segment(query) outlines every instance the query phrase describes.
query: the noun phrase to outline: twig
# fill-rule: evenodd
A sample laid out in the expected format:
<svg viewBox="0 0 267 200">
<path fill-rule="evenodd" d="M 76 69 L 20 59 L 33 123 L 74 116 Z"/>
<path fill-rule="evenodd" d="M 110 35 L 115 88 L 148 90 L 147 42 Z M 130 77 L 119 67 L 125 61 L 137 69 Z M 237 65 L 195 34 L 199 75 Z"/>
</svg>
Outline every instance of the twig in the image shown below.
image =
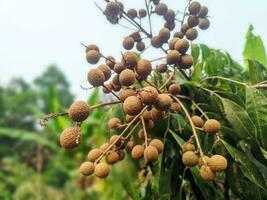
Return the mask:
<svg viewBox="0 0 267 200">
<path fill-rule="evenodd" d="M 121 101 L 113 101 L 111 102 L 107 102 L 95 105 L 91 106 L 90 105 L 90 109 L 94 109 L 105 106 L 110 105 L 121 103 Z"/>
<path fill-rule="evenodd" d="M 145 140 L 145 146 L 147 149 L 148 144 L 147 133 L 144 119 L 141 115 L 141 119 L 144 132 Z"/>
</svg>

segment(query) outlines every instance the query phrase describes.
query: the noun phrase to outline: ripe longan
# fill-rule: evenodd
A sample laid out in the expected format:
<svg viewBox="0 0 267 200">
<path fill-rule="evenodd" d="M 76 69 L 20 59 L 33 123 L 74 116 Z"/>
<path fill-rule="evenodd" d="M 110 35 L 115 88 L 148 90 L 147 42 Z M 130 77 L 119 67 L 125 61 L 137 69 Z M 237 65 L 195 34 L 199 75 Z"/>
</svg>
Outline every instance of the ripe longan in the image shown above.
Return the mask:
<svg viewBox="0 0 267 200">
<path fill-rule="evenodd" d="M 190 4 L 188 9 L 190 14 L 194 15 L 198 14 L 201 8 L 201 4 L 199 2 L 195 1 L 196 2 L 193 2 Z"/>
<path fill-rule="evenodd" d="M 158 157 L 159 154 L 157 150 L 154 146 L 149 146 L 145 148 L 144 152 L 144 156 L 146 160 L 151 161 L 155 161 Z"/>
<path fill-rule="evenodd" d="M 186 54 L 182 56 L 181 57 L 179 65 L 182 69 L 188 69 L 193 65 L 194 61 L 192 56 L 187 54 Z"/>
<path fill-rule="evenodd" d="M 188 24 L 186 23 L 185 23 L 181 26 L 181 30 L 180 30 L 184 35 L 186 31 L 190 28 Z"/>
<path fill-rule="evenodd" d="M 120 97 L 121 101 L 124 101 L 127 97 L 132 96 L 136 96 L 136 94 L 135 90 L 134 90 L 130 88 L 125 88 L 123 89 L 122 89 L 120 93 Z"/>
<path fill-rule="evenodd" d="M 121 62 L 117 62 L 114 66 L 114 71 L 118 74 L 119 74 L 124 70 L 126 69 L 125 65 Z"/>
<path fill-rule="evenodd" d="M 97 87 L 103 85 L 103 84 L 105 80 L 105 76 L 103 72 L 99 69 L 92 69 L 88 72 L 87 77 L 88 81 L 92 86 Z"/>
<path fill-rule="evenodd" d="M 155 105 L 157 109 L 162 111 L 165 110 L 169 109 L 169 108 L 171 105 L 172 104 L 172 100 L 170 96 L 166 94 L 159 94 L 158 97 L 157 103 Z"/>
<path fill-rule="evenodd" d="M 186 142 L 186 144 L 185 142 L 182 148 L 182 149 L 184 153 L 188 151 L 190 151 L 194 152 L 196 150 L 194 145 L 190 142 Z"/>
<path fill-rule="evenodd" d="M 118 128 L 121 124 L 121 123 L 120 119 L 116 118 L 111 118 L 108 123 L 108 125 L 110 129 L 114 129 Z"/>
<path fill-rule="evenodd" d="M 125 52 L 122 57 L 123 57 L 122 59 L 122 63 L 126 66 L 131 67 L 131 68 L 136 66 L 137 64 L 137 58 L 135 53 L 133 52 Z"/>
<path fill-rule="evenodd" d="M 90 109 L 89 105 L 84 101 L 76 101 L 69 107 L 68 112 L 68 114 L 71 119 L 76 122 L 81 122 L 85 120 L 89 115 Z"/>
<path fill-rule="evenodd" d="M 185 166 L 192 167 L 196 165 L 197 165 L 199 159 L 197 155 L 192 151 L 187 151 L 183 154 L 182 159 L 183 163 Z"/>
<path fill-rule="evenodd" d="M 111 83 L 107 83 L 109 84 L 104 84 L 104 86 L 102 88 L 103 93 L 107 94 L 111 92 L 113 89 L 113 84 Z"/>
<path fill-rule="evenodd" d="M 149 131 L 153 129 L 155 124 L 154 124 L 153 120 L 148 120 L 145 125 L 147 126 L 145 126 L 147 131 Z"/>
<path fill-rule="evenodd" d="M 208 161 L 208 165 L 212 171 L 216 172 L 220 172 L 225 171 L 225 170 L 227 167 L 228 163 L 225 157 L 224 157 L 220 155 L 213 155 Z"/>
<path fill-rule="evenodd" d="M 109 146 L 109 143 L 107 142 L 105 143 L 104 143 L 100 146 L 100 150 L 103 152 L 107 150 Z"/>
<path fill-rule="evenodd" d="M 135 145 L 132 150 L 131 153 L 132 158 L 135 159 L 139 159 L 143 157 L 144 153 L 144 149 L 143 145 Z"/>
<path fill-rule="evenodd" d="M 168 89 L 168 90 L 172 95 L 176 95 L 180 93 L 181 91 L 181 86 L 178 84 L 171 84 Z"/>
<path fill-rule="evenodd" d="M 137 11 L 134 9 L 129 9 L 127 12 L 128 15 L 133 19 L 137 17 Z"/>
<path fill-rule="evenodd" d="M 164 3 L 161 3 L 157 4 L 155 8 L 155 12 L 159 15 L 163 16 L 167 13 L 168 9 L 168 6 Z"/>
<path fill-rule="evenodd" d="M 141 128 L 138 132 L 138 138 L 142 140 L 146 139 L 145 138 L 144 130 L 142 129 Z"/>
<path fill-rule="evenodd" d="M 192 116 L 191 119 L 194 125 L 195 126 L 201 128 L 203 127 L 204 122 L 202 118 L 198 116 Z"/>
<path fill-rule="evenodd" d="M 88 63 L 93 64 L 99 63 L 97 62 L 99 61 L 101 56 L 99 52 L 95 50 L 89 50 L 91 51 L 87 51 L 86 56 L 86 60 L 87 58 Z"/>
<path fill-rule="evenodd" d="M 176 42 L 180 39 L 176 37 L 175 37 L 171 39 L 168 44 L 169 45 L 169 49 L 171 50 L 175 50 L 174 49 Z"/>
<path fill-rule="evenodd" d="M 112 144 L 115 142 L 116 147 L 117 146 L 120 146 L 122 144 L 122 140 L 123 138 L 118 135 L 114 135 L 110 137 L 109 143 Z"/>
<path fill-rule="evenodd" d="M 167 21 L 165 22 L 171 23 L 169 22 L 174 22 L 175 18 L 175 12 L 173 10 L 169 9 L 168 10 L 164 16 L 164 19 Z"/>
<path fill-rule="evenodd" d="M 123 48 L 127 50 L 131 50 L 134 46 L 134 39 L 131 37 L 126 37 L 123 41 Z"/>
<path fill-rule="evenodd" d="M 95 175 L 100 178 L 106 178 L 109 174 L 109 170 L 110 172 L 108 164 L 104 163 L 98 163 L 95 167 Z"/>
<path fill-rule="evenodd" d="M 166 22 L 164 25 L 164 27 L 169 29 L 170 31 L 174 30 L 175 26 L 176 26 L 175 22 Z"/>
<path fill-rule="evenodd" d="M 191 15 L 190 15 L 187 20 L 187 22 L 190 28 L 191 26 L 191 28 L 197 26 L 199 23 L 199 18 L 197 16 Z"/>
<path fill-rule="evenodd" d="M 121 9 L 119 4 L 115 2 L 108 2 L 106 6 L 105 13 L 106 15 L 111 16 L 117 16 L 119 14 L 120 10 Z"/>
<path fill-rule="evenodd" d="M 139 42 L 137 42 L 136 47 L 137 50 L 141 52 L 145 50 L 146 46 L 145 48 L 145 43 L 141 41 Z"/>
<path fill-rule="evenodd" d="M 124 150 L 120 149 L 116 151 L 118 152 L 117 153 L 119 156 L 119 161 L 124 159 L 125 158 L 125 154 Z"/>
<path fill-rule="evenodd" d="M 185 34 L 187 39 L 192 41 L 196 39 L 198 35 L 198 31 L 197 30 L 193 28 L 189 28 L 186 32 Z"/>
<path fill-rule="evenodd" d="M 93 44 L 89 45 L 86 47 L 86 53 L 89 51 L 94 50 L 100 52 L 100 51 L 97 45 Z"/>
<path fill-rule="evenodd" d="M 173 102 L 170 107 L 170 111 L 173 112 L 177 112 L 182 110 L 181 107 L 181 105 L 179 103 L 175 102 Z"/>
<path fill-rule="evenodd" d="M 150 76 L 150 74 L 152 70 L 152 66 L 150 61 L 146 59 L 142 59 L 140 60 L 139 60 L 137 64 L 136 71 L 138 74 L 139 75 L 144 78 L 146 78 L 149 74 Z"/>
<path fill-rule="evenodd" d="M 148 86 L 144 88 L 143 89 L 140 93 L 140 98 L 143 104 L 144 103 L 146 105 L 150 105 L 156 103 L 158 98 L 158 93 L 157 89 L 151 86 Z"/>
<path fill-rule="evenodd" d="M 207 16 L 208 12 L 208 7 L 205 6 L 201 6 L 201 8 L 198 14 L 198 17 L 203 18 Z"/>
<path fill-rule="evenodd" d="M 211 119 L 207 120 L 204 124 L 203 128 L 206 133 L 216 133 L 220 131 L 221 126 L 220 122 L 214 119 Z"/>
<path fill-rule="evenodd" d="M 92 162 L 96 161 L 101 155 L 102 154 L 102 150 L 101 150 L 97 148 L 94 148 L 96 149 L 92 149 L 91 152 L 90 150 L 87 156 L 88 160 Z"/>
<path fill-rule="evenodd" d="M 66 149 L 72 149 L 76 147 L 80 142 L 81 136 L 80 129 L 77 127 L 70 127 L 65 129 L 64 129 L 60 136 L 60 143 L 61 147 L 65 148 Z"/>
<path fill-rule="evenodd" d="M 128 86 L 132 85 L 135 81 L 135 74 L 132 70 L 128 69 L 126 69 L 122 71 L 119 76 L 119 80 L 120 84 L 124 86 Z"/>
<path fill-rule="evenodd" d="M 102 71 L 103 72 L 105 77 L 105 81 L 107 81 L 111 76 L 111 70 L 108 65 L 104 64 L 102 64 L 98 66 L 98 69 Z"/>
<path fill-rule="evenodd" d="M 141 37 L 140 33 L 139 32 L 135 32 L 133 33 L 129 36 L 133 38 L 135 42 L 140 42 L 142 40 Z"/>
<path fill-rule="evenodd" d="M 205 30 L 209 28 L 210 24 L 210 23 L 209 19 L 205 18 L 200 18 L 199 23 L 198 25 L 200 29 Z"/>
<path fill-rule="evenodd" d="M 186 53 L 189 48 L 189 42 L 185 39 L 182 39 L 178 40 L 175 44 L 174 49 L 178 51 L 182 54 Z"/>
<path fill-rule="evenodd" d="M 154 139 L 150 141 L 149 146 L 152 146 L 156 148 L 159 154 L 163 151 L 164 147 L 164 145 L 161 140 L 157 139 Z"/>
<path fill-rule="evenodd" d="M 94 173 L 94 168 L 95 170 L 94 163 L 86 161 L 87 162 L 82 163 L 80 166 L 79 170 L 82 175 L 87 176 L 88 176 Z"/>
<path fill-rule="evenodd" d="M 127 144 L 127 148 L 130 150 L 134 149 L 133 148 L 136 144 L 134 140 L 130 140 Z"/>
<path fill-rule="evenodd" d="M 145 110 L 142 115 L 142 117 L 143 117 L 145 121 L 147 121 L 151 119 L 151 112 L 147 110 Z"/>
<path fill-rule="evenodd" d="M 110 153 L 109 151 L 105 157 L 106 163 L 109 164 L 113 165 L 114 164 L 119 161 L 119 154 L 118 153 L 114 151 L 110 151 Z"/>
<path fill-rule="evenodd" d="M 211 181 L 215 179 L 216 175 L 210 168 L 210 167 L 206 165 L 202 165 L 200 169 L 200 175 L 203 179 L 207 181 Z"/>
<path fill-rule="evenodd" d="M 157 65 L 157 69 L 160 73 L 164 73 L 168 70 L 168 66 L 164 63 L 160 64 L 158 67 Z"/>
<path fill-rule="evenodd" d="M 147 16 L 147 11 L 144 9 L 139 9 L 138 14 L 140 18 L 143 18 Z"/>
<path fill-rule="evenodd" d="M 159 48 L 162 47 L 163 44 L 162 41 L 161 41 L 159 36 L 155 36 L 153 37 L 152 37 L 150 41 L 152 46 L 155 48 Z"/>
<path fill-rule="evenodd" d="M 126 98 L 123 104 L 123 109 L 126 114 L 131 115 L 136 115 L 140 113 L 143 107 L 141 102 L 139 98 L 135 96 L 131 96 Z"/>
<path fill-rule="evenodd" d="M 113 69 L 116 62 L 115 58 L 111 56 L 108 56 L 105 60 L 106 65 L 111 69 Z"/>
<path fill-rule="evenodd" d="M 181 56 L 179 52 L 175 50 L 170 50 L 167 54 L 166 59 L 168 64 L 177 64 L 180 60 Z"/>
<path fill-rule="evenodd" d="M 153 121 L 158 121 L 162 119 L 163 117 L 164 119 L 164 112 L 162 111 L 160 111 L 155 108 L 154 108 L 150 111 L 151 113 L 151 117 Z"/>
<path fill-rule="evenodd" d="M 126 122 L 131 122 L 133 119 L 134 121 L 135 116 L 130 115 L 126 114 L 125 118 Z M 138 119 L 135 120 L 136 122 L 137 120 Z"/>
<path fill-rule="evenodd" d="M 162 42 L 167 42 L 169 40 L 170 36 L 170 30 L 167 28 L 162 28 L 159 32 L 159 37 Z"/>
<path fill-rule="evenodd" d="M 210 159 L 210 157 L 206 156 L 201 157 L 199 159 L 198 166 L 201 167 L 203 165 L 208 163 Z M 205 159 L 205 163 L 204 161 Z"/>
</svg>

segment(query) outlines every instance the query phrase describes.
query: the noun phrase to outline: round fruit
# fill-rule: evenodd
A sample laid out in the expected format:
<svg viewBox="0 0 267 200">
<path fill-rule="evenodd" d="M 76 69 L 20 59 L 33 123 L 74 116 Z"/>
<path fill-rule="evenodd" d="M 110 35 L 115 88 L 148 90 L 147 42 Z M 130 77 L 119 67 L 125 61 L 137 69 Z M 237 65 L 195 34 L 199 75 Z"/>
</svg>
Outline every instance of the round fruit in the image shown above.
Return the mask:
<svg viewBox="0 0 267 200">
<path fill-rule="evenodd" d="M 111 70 L 108 65 L 104 64 L 102 64 L 98 66 L 98 69 L 102 71 L 103 72 L 105 77 L 105 81 L 107 81 L 111 76 Z"/>
<path fill-rule="evenodd" d="M 216 172 L 220 172 L 224 171 L 227 167 L 228 163 L 225 157 L 224 157 L 220 155 L 213 155 L 208 161 L 208 165 L 211 169 L 212 171 Z"/>
<path fill-rule="evenodd" d="M 126 114 L 125 118 L 126 122 L 130 122 L 136 117 L 131 115 L 130 115 Z"/>
<path fill-rule="evenodd" d="M 164 147 L 164 145 L 161 140 L 157 139 L 154 139 L 150 141 L 149 146 L 152 146 L 156 148 L 159 154 L 160 153 L 163 151 Z"/>
<path fill-rule="evenodd" d="M 92 149 L 91 152 L 90 150 L 87 157 L 89 161 L 93 162 L 97 160 L 101 155 L 102 154 L 102 150 L 101 150 L 97 148 L 94 148 L 96 149 Z"/>
<path fill-rule="evenodd" d="M 145 43 L 141 41 L 142 42 L 138 42 L 136 45 L 136 49 L 141 52 L 145 50 Z"/>
<path fill-rule="evenodd" d="M 129 36 L 133 38 L 135 42 L 140 42 L 142 40 L 141 37 L 140 33 L 139 32 L 135 32 L 133 33 Z"/>
<path fill-rule="evenodd" d="M 86 60 L 87 58 L 88 63 L 92 64 L 96 64 L 99 60 L 101 56 L 99 52 L 95 50 L 89 50 L 91 51 L 87 51 L 86 56 Z"/>
<path fill-rule="evenodd" d="M 189 28 L 186 32 L 185 34 L 187 39 L 192 41 L 196 39 L 198 35 L 198 31 L 197 30 L 193 28 Z"/>
<path fill-rule="evenodd" d="M 133 52 L 125 52 L 122 57 L 123 57 L 122 59 L 122 63 L 126 66 L 131 67 L 135 67 L 137 64 L 137 58 L 135 53 Z"/>
<path fill-rule="evenodd" d="M 105 13 L 106 15 L 111 16 L 117 16 L 119 14 L 120 10 L 121 9 L 119 4 L 115 2 L 108 2 L 106 6 Z"/>
<path fill-rule="evenodd" d="M 123 45 L 124 49 L 129 50 L 131 50 L 134 46 L 134 39 L 131 37 L 126 37 L 123 41 Z"/>
<path fill-rule="evenodd" d="M 119 156 L 119 160 L 123 160 L 125 158 L 125 154 L 124 150 L 120 149 L 117 151 L 117 152 Z"/>
<path fill-rule="evenodd" d="M 166 59 L 168 64 L 177 64 L 180 60 L 181 56 L 179 52 L 175 50 L 170 50 L 167 54 Z"/>
<path fill-rule="evenodd" d="M 87 162 L 85 162 L 81 164 L 79 169 L 80 173 L 84 175 L 84 176 L 88 176 L 94 173 L 94 168 L 95 170 L 94 163 L 86 161 Z"/>
<path fill-rule="evenodd" d="M 109 128 L 111 129 L 115 129 L 119 127 L 120 127 L 121 123 L 120 119 L 116 118 L 111 118 L 108 123 Z"/>
<path fill-rule="evenodd" d="M 86 102 L 84 101 L 77 101 L 75 102 L 70 106 L 68 110 L 68 114 L 71 119 L 76 122 L 81 122 L 83 121 L 89 116 L 90 108 Z"/>
<path fill-rule="evenodd" d="M 184 153 L 188 151 L 190 151 L 194 152 L 195 151 L 195 147 L 192 143 L 188 142 L 186 142 L 186 144 L 185 142 L 182 148 L 182 149 Z"/>
<path fill-rule="evenodd" d="M 121 90 L 121 85 L 119 84 L 120 85 L 112 84 L 113 90 L 114 91 L 118 92 L 119 91 Z"/>
<path fill-rule="evenodd" d="M 147 105 L 149 105 L 153 104 L 157 102 L 158 94 L 158 93 L 157 89 L 151 86 L 148 86 L 144 88 L 143 89 L 140 93 L 140 98 L 142 102 L 143 103 Z"/>
<path fill-rule="evenodd" d="M 126 114 L 131 115 L 136 115 L 140 113 L 143 107 L 141 102 L 139 98 L 135 96 L 131 96 L 126 98 L 123 104 L 123 109 Z"/>
<path fill-rule="evenodd" d="M 202 118 L 198 116 L 192 116 L 191 119 L 194 125 L 195 126 L 200 128 L 203 127 L 204 122 Z"/>
<path fill-rule="evenodd" d="M 164 3 L 160 3 L 158 4 L 157 4 L 155 8 L 155 12 L 159 15 L 160 15 L 164 16 L 167 12 L 168 10 L 168 6 Z"/>
<path fill-rule="evenodd" d="M 144 152 L 144 156 L 146 160 L 150 161 L 154 161 L 158 158 L 158 154 L 159 154 L 157 150 L 154 146 L 149 146 L 145 148 Z"/>
<path fill-rule="evenodd" d="M 105 62 L 107 66 L 111 69 L 113 69 L 116 62 L 115 58 L 111 56 L 110 56 L 106 57 L 106 58 Z"/>
<path fill-rule="evenodd" d="M 92 69 L 88 72 L 87 77 L 88 81 L 92 86 L 97 87 L 103 85 L 103 84 L 105 80 L 105 76 L 103 72 L 99 69 Z"/>
<path fill-rule="evenodd" d="M 159 32 L 159 37 L 162 42 L 167 42 L 169 40 L 170 36 L 170 30 L 167 28 L 162 28 Z"/>
<path fill-rule="evenodd" d="M 99 47 L 98 49 L 97 45 L 93 44 L 89 45 L 86 47 L 86 53 L 89 51 L 94 50 L 100 52 Z"/>
<path fill-rule="evenodd" d="M 220 131 L 221 126 L 220 122 L 214 119 L 211 119 L 207 120 L 204 124 L 203 128 L 206 133 L 216 133 Z"/>
<path fill-rule="evenodd" d="M 199 159 L 197 155 L 192 151 L 187 151 L 183 154 L 182 159 L 183 163 L 185 166 L 192 167 L 196 165 L 197 165 Z"/>
<path fill-rule="evenodd" d="M 142 18 L 146 17 L 147 13 L 148 12 L 144 9 L 139 9 L 138 13 L 140 18 Z"/>
<path fill-rule="evenodd" d="M 187 54 L 186 54 L 182 56 L 181 55 L 181 59 L 179 65 L 179 66 L 184 69 L 188 69 L 193 65 L 194 61 L 192 56 Z"/>
<path fill-rule="evenodd" d="M 63 148 L 68 149 L 72 149 L 76 147 L 80 142 L 81 135 L 80 130 L 78 127 L 71 127 L 64 129 L 60 136 L 60 144 Z"/>
<path fill-rule="evenodd" d="M 186 23 L 184 23 L 181 27 L 181 31 L 184 35 L 186 31 L 190 28 L 188 24 Z"/>
<path fill-rule="evenodd" d="M 188 18 L 187 22 L 190 27 L 194 27 L 198 25 L 199 23 L 199 18 L 196 16 L 192 15 L 191 14 Z"/>
<path fill-rule="evenodd" d="M 151 112 L 147 110 L 145 110 L 142 115 L 142 117 L 143 117 L 145 121 L 147 121 L 151 119 Z"/>
<path fill-rule="evenodd" d="M 145 138 L 144 130 L 142 129 L 141 128 L 138 132 L 138 138 L 142 140 L 146 139 Z"/>
<path fill-rule="evenodd" d="M 117 73 L 113 78 L 112 80 L 112 84 L 119 85 L 120 85 L 119 76 Z"/>
<path fill-rule="evenodd" d="M 160 64 L 158 67 L 157 65 L 157 69 L 160 73 L 164 73 L 168 70 L 168 66 L 164 63 Z"/>
<path fill-rule="evenodd" d="M 153 121 L 158 121 L 164 118 L 164 112 L 162 111 L 160 111 L 155 108 L 154 108 L 150 111 L 151 113 L 151 117 Z"/>
<path fill-rule="evenodd" d="M 114 71 L 119 74 L 125 69 L 126 69 L 126 68 L 122 62 L 117 62 L 114 66 Z"/>
<path fill-rule="evenodd" d="M 178 51 L 182 54 L 186 53 L 189 48 L 189 42 L 185 39 L 182 39 L 178 40 L 175 44 L 174 49 Z"/>
<path fill-rule="evenodd" d="M 209 28 L 210 24 L 210 23 L 209 19 L 205 18 L 200 18 L 199 23 L 200 24 L 198 24 L 200 29 L 205 30 Z"/>
<path fill-rule="evenodd" d="M 163 44 L 162 41 L 161 41 L 159 36 L 155 36 L 153 37 L 152 37 L 150 41 L 152 46 L 156 48 L 158 48 L 162 47 Z"/>
<path fill-rule="evenodd" d="M 168 89 L 168 90 L 172 95 L 176 95 L 180 93 L 181 91 L 181 86 L 178 84 L 171 84 Z"/>
<path fill-rule="evenodd" d="M 190 4 L 188 9 L 190 14 L 194 15 L 198 14 L 201 8 L 201 4 L 199 2 L 195 1 L 196 2 L 193 2 Z"/>
<path fill-rule="evenodd" d="M 176 32 L 173 37 L 181 39 L 185 36 L 184 35 L 182 32 Z"/>
<path fill-rule="evenodd" d="M 134 140 L 130 140 L 127 144 L 127 148 L 130 150 L 134 149 L 133 148 L 136 144 Z"/>
<path fill-rule="evenodd" d="M 147 131 L 149 131 L 153 129 L 155 125 L 153 121 L 152 120 L 148 120 L 146 123 L 146 127 L 145 125 Z"/>
<path fill-rule="evenodd" d="M 201 6 L 201 8 L 198 14 L 199 17 L 202 18 L 206 17 L 208 13 L 208 8 L 205 6 Z"/>
<path fill-rule="evenodd" d="M 139 60 L 137 64 L 136 71 L 138 74 L 139 75 L 144 78 L 148 76 L 148 74 L 149 76 L 152 70 L 152 66 L 150 61 L 146 59 L 142 59 L 140 60 Z"/>
<path fill-rule="evenodd" d="M 106 163 L 108 164 L 112 164 L 112 165 L 119 161 L 119 154 L 118 153 L 114 151 L 109 151 L 111 152 L 108 152 L 105 158 L 106 159 Z"/>
<path fill-rule="evenodd" d="M 100 150 L 103 152 L 107 150 L 109 147 L 109 143 L 107 142 L 105 143 L 100 146 Z"/>
<path fill-rule="evenodd" d="M 157 103 L 155 105 L 157 109 L 162 111 L 165 110 L 169 109 L 169 108 L 171 105 L 172 104 L 172 100 L 170 96 L 166 94 L 159 94 L 158 97 Z"/>
<path fill-rule="evenodd" d="M 130 17 L 134 19 L 135 18 L 137 17 L 137 11 L 134 9 L 129 9 L 127 12 L 127 13 Z"/>
<path fill-rule="evenodd" d="M 202 165 L 200 169 L 200 175 L 203 179 L 207 181 L 211 181 L 215 179 L 216 175 L 210 168 L 210 167 L 206 165 Z"/>
<path fill-rule="evenodd" d="M 144 149 L 143 145 L 135 145 L 132 150 L 131 153 L 132 158 L 135 159 L 139 159 L 143 157 L 144 153 Z"/>
<path fill-rule="evenodd" d="M 210 157 L 206 156 L 202 156 L 204 157 L 199 158 L 198 166 L 201 167 L 203 165 L 208 163 L 210 159 Z"/>
<path fill-rule="evenodd" d="M 122 137 L 121 137 L 118 135 L 114 135 L 110 137 L 109 144 L 113 144 L 115 141 L 115 144 L 113 145 L 120 146 L 122 143 Z"/>
<path fill-rule="evenodd" d="M 95 167 L 95 175 L 100 178 L 106 178 L 109 174 L 109 170 L 110 172 L 108 164 L 104 163 L 98 163 Z"/>
<path fill-rule="evenodd" d="M 167 22 L 171 23 L 169 22 L 174 22 L 175 18 L 175 12 L 173 10 L 169 9 L 164 16 L 164 18 Z"/>
<path fill-rule="evenodd" d="M 122 71 L 119 76 L 119 80 L 120 84 L 124 86 L 128 86 L 132 85 L 135 81 L 135 74 L 132 70 L 128 69 L 126 69 Z"/>
<path fill-rule="evenodd" d="M 103 93 L 107 94 L 111 92 L 113 89 L 113 84 L 111 83 L 107 84 L 104 84 L 104 86 L 102 88 Z"/>
<path fill-rule="evenodd" d="M 177 112 L 182 110 L 180 104 L 176 102 L 173 102 L 170 107 L 170 110 L 173 112 Z"/>
<path fill-rule="evenodd" d="M 164 27 L 169 29 L 170 31 L 174 30 L 175 26 L 176 26 L 175 22 L 166 22 L 164 25 Z"/>
<path fill-rule="evenodd" d="M 180 39 L 176 37 L 175 37 L 171 39 L 168 44 L 169 45 L 169 49 L 171 50 L 175 50 L 174 49 L 176 42 Z"/>
<path fill-rule="evenodd" d="M 123 88 L 125 89 L 122 89 L 120 93 L 120 97 L 121 101 L 124 101 L 127 97 L 132 96 L 136 96 L 136 92 L 132 89 L 128 88 Z"/>
</svg>

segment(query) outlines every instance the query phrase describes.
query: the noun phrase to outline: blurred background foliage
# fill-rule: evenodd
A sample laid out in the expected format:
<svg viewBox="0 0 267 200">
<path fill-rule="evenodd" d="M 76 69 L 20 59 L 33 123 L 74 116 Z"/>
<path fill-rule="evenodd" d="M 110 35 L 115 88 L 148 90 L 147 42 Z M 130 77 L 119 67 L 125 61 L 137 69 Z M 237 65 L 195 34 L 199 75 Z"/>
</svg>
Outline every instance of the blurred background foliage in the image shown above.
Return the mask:
<svg viewBox="0 0 267 200">
<path fill-rule="evenodd" d="M 152 130 L 152 135 L 164 138 L 165 146 L 164 152 L 157 163 L 151 167 L 154 176 L 148 176 L 139 183 L 138 178 L 138 163 L 127 159 L 112 168 L 111 175 L 105 181 L 92 177 L 82 177 L 78 171 L 78 167 L 83 161 L 91 147 L 97 147 L 107 140 L 110 134 L 104 122 L 114 115 L 122 116 L 121 107 L 117 106 L 93 110 L 90 116 L 82 126 L 82 141 L 78 148 L 70 151 L 62 150 L 59 146 L 58 138 L 61 131 L 72 123 L 65 116 L 48 122 L 48 126 L 42 129 L 38 124 L 38 120 L 43 116 L 48 113 L 65 111 L 74 100 L 74 96 L 70 91 L 70 84 L 64 75 L 55 65 L 51 66 L 31 83 L 26 82 L 20 78 L 13 78 L 6 86 L 0 85 L 0 199 L 30 200 L 43 199 L 49 200 L 88 199 L 96 200 L 125 199 L 249 199 L 266 199 L 267 177 L 267 118 L 267 91 L 259 87 L 247 87 L 247 85 L 254 85 L 267 80 L 267 61 L 264 46 L 260 38 L 252 33 L 254 27 L 250 27 L 247 36 L 247 40 L 244 51 L 245 67 L 232 60 L 231 56 L 225 52 L 213 49 L 203 45 L 194 45 L 191 50 L 195 60 L 194 69 L 191 82 L 186 82 L 181 77 L 177 77 L 178 82 L 183 83 L 183 92 L 199 103 L 208 116 L 220 120 L 223 125 L 221 134 L 224 138 L 221 144 L 216 146 L 209 152 L 213 143 L 210 138 L 200 135 L 205 153 L 220 153 L 228 158 L 229 166 L 225 174 L 220 174 L 216 182 L 210 183 L 201 180 L 198 167 L 187 170 L 181 161 L 181 146 L 189 138 L 191 131 L 182 114 L 174 115 L 170 123 L 171 132 L 164 136 L 167 123 L 167 119 L 163 121 Z M 88 99 L 88 104 L 93 105 L 99 103 L 102 98 L 99 90 L 95 88 Z M 184 134 L 179 134 L 178 129 L 181 124 L 184 128 Z M 189 104 L 185 104 L 194 114 L 195 110 Z M 218 76 L 226 78 L 221 80 Z M 204 81 L 208 77 L 214 77 Z"/>
</svg>

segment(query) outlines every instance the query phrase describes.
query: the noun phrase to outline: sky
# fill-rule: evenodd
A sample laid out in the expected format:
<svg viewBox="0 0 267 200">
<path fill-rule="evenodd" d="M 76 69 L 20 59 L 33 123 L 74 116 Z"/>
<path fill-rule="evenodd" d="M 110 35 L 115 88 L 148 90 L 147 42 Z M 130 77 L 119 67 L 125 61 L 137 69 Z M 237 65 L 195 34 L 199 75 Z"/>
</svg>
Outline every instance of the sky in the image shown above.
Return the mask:
<svg viewBox="0 0 267 200">
<path fill-rule="evenodd" d="M 101 13 L 96 7 L 93 0 L 0 0 L 0 84 L 5 84 L 13 77 L 21 77 L 30 82 L 37 76 L 41 74 L 50 64 L 57 64 L 66 75 L 71 84 L 71 90 L 75 94 L 77 99 L 86 99 L 88 92 L 81 89 L 80 85 L 88 87 L 86 76 L 89 69 L 95 67 L 87 63 L 85 59 L 84 47 L 80 45 L 80 42 L 87 44 L 95 43 L 99 46 L 104 55 L 113 55 L 118 58 L 122 49 L 122 38 L 130 34 L 130 30 L 109 24 Z M 199 0 L 202 4 L 208 6 L 211 25 L 210 29 L 206 31 L 201 31 L 195 43 L 204 43 L 211 47 L 221 49 L 229 52 L 235 60 L 242 62 L 242 53 L 245 40 L 245 35 L 250 23 L 254 25 L 256 35 L 261 35 L 266 47 L 267 41 L 267 27 L 266 23 L 267 13 L 267 0 Z M 186 0 L 161 0 L 169 5 L 172 9 L 183 10 L 185 5 Z M 144 2 L 143 0 L 121 0 L 125 5 L 126 8 L 141 8 Z M 163 23 L 159 17 L 154 17 L 153 27 L 160 27 Z M 157 57 L 160 52 L 153 50 L 148 56 Z M 95 0 L 100 6 L 104 6 L 104 0 Z M 159 30 L 154 28 L 155 33 Z"/>
</svg>

